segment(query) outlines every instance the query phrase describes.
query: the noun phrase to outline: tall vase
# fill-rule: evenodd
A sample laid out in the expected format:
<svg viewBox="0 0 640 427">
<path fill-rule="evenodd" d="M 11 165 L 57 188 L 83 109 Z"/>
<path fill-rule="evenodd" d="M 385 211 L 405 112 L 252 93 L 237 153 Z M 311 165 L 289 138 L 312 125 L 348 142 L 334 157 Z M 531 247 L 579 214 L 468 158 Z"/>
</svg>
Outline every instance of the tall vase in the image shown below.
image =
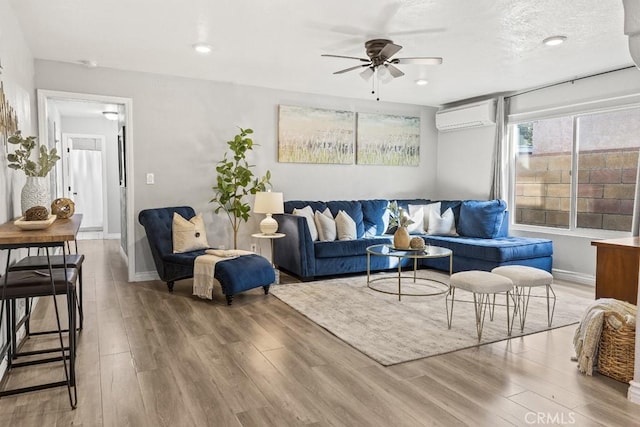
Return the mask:
<svg viewBox="0 0 640 427">
<path fill-rule="evenodd" d="M 23 217 L 29 208 L 36 206 L 43 206 L 50 211 L 50 207 L 51 201 L 50 202 L 49 182 L 46 177 L 35 177 L 29 176 L 21 192 L 21 206 Z"/>
<path fill-rule="evenodd" d="M 410 249 L 410 236 L 407 227 L 399 226 L 394 234 L 394 247 L 402 249 Z"/>
</svg>

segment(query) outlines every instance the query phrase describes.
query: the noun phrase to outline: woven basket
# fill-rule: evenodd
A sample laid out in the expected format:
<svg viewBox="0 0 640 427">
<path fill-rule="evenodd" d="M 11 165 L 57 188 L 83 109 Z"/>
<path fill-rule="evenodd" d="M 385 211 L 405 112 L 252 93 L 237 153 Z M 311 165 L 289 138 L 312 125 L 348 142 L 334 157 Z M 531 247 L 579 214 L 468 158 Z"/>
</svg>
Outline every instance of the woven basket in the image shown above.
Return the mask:
<svg viewBox="0 0 640 427">
<path fill-rule="evenodd" d="M 604 320 L 603 325 L 603 329 L 599 344 L 599 349 L 597 365 L 598 372 L 616 380 L 627 383 L 633 379 L 634 371 L 635 341 L 635 328 L 625 325 L 617 330 L 610 326 L 608 321 Z M 604 316 L 615 316 L 620 322 L 625 323 L 624 317 L 614 312 L 609 312 Z"/>
</svg>

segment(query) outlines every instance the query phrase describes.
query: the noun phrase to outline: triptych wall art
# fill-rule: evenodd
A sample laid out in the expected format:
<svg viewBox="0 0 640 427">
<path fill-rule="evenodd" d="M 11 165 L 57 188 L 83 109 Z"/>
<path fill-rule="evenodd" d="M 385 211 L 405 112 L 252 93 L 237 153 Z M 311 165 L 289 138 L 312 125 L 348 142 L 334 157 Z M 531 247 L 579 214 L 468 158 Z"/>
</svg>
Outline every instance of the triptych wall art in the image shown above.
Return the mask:
<svg viewBox="0 0 640 427">
<path fill-rule="evenodd" d="M 420 117 L 364 113 L 280 105 L 278 131 L 279 135 L 278 162 L 326 164 L 354 164 L 354 156 L 357 165 L 418 166 L 420 157 Z"/>
</svg>

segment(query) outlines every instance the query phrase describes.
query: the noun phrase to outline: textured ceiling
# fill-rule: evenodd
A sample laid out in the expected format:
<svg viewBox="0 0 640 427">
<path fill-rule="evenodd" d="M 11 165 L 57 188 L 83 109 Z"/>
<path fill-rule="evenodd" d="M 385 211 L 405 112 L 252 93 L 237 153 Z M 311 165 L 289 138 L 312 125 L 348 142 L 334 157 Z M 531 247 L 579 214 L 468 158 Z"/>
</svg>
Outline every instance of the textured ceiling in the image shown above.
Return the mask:
<svg viewBox="0 0 640 427">
<path fill-rule="evenodd" d="M 10 0 L 35 58 L 72 62 L 92 60 L 102 67 L 157 73 L 312 93 L 372 99 L 370 84 L 361 79 L 356 71 L 335 76 L 331 73 L 358 63 L 347 59 L 323 58 L 322 53 L 364 56 L 364 42 L 370 38 L 386 37 L 403 46 L 397 57 L 442 56 L 445 62 L 438 66 L 403 65 L 404 76 L 382 86 L 381 100 L 434 106 L 493 93 L 529 88 L 632 65 L 623 28 L 624 16 L 622 0 L 476 0 L 470 1 L 402 0 L 332 0 L 312 1 L 290 0 L 111 0 L 107 2 L 92 0 Z M 548 48 L 541 43 L 544 38 L 558 34 L 569 37 L 563 45 Z M 191 47 L 197 41 L 213 45 L 213 52 L 208 55 L 196 54 Z M 429 79 L 429 85 L 419 87 L 413 82 L 419 78 Z"/>
</svg>

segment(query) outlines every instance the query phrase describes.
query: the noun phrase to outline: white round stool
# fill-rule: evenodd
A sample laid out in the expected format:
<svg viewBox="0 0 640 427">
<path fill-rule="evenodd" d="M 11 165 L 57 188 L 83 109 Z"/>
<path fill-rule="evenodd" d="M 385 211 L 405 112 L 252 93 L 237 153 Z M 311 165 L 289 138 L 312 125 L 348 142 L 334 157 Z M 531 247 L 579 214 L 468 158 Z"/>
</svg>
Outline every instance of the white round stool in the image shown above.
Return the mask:
<svg viewBox="0 0 640 427">
<path fill-rule="evenodd" d="M 495 308 L 495 295 L 499 293 L 506 293 L 507 323 L 507 331 L 509 336 L 511 335 L 512 325 L 512 318 L 509 313 L 509 301 L 512 297 L 511 292 L 514 286 L 512 281 L 507 277 L 484 271 L 471 270 L 471 271 L 458 272 L 450 276 L 450 291 L 446 298 L 447 317 L 449 330 L 451 327 L 453 312 L 453 306 L 456 288 L 472 292 L 475 311 L 477 332 L 479 342 L 481 339 L 484 321 L 487 307 L 490 303 L 490 297 L 493 296 L 493 303 L 490 309 L 490 320 L 493 320 L 493 312 Z M 451 299 L 451 307 L 449 310 L 449 296 Z"/>
<path fill-rule="evenodd" d="M 553 276 L 548 272 L 544 270 L 532 267 L 519 265 L 513 265 L 511 266 L 503 266 L 494 268 L 491 272 L 511 279 L 515 287 L 516 300 L 518 304 L 516 308 L 519 314 L 521 331 L 523 331 L 525 323 L 532 287 L 546 286 L 547 312 L 548 327 L 551 327 L 556 301 L 556 296 L 551 286 L 553 282 Z M 553 305 L 550 304 L 550 296 L 553 301 Z"/>
</svg>

